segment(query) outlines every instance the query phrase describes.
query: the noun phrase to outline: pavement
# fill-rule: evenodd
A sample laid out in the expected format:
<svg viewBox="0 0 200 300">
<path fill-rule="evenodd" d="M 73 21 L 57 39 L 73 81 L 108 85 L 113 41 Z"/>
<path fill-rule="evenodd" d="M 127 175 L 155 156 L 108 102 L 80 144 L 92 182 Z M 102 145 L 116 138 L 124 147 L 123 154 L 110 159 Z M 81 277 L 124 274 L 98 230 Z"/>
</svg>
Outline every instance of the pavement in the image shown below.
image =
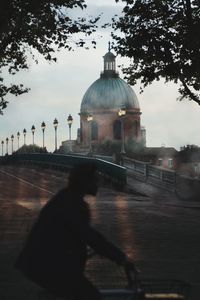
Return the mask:
<svg viewBox="0 0 200 300">
<path fill-rule="evenodd" d="M 143 181 L 142 179 L 140 180 L 136 177 L 134 177 L 133 173 L 128 173 L 127 184 L 127 191 L 130 192 L 138 194 L 138 198 L 141 195 L 147 197 L 152 200 L 157 201 L 162 201 L 166 204 L 170 205 L 183 207 L 187 208 L 195 208 L 199 209 L 200 207 L 200 194 L 199 197 L 199 201 L 195 200 L 195 201 L 189 198 L 184 200 L 179 198 L 176 193 L 175 191 L 167 189 L 163 186 L 158 184 L 158 181 L 156 185 L 153 185 Z"/>
<path fill-rule="evenodd" d="M 109 238 L 122 248 L 135 262 L 140 271 L 142 276 L 150 277 L 163 278 L 173 278 L 190 282 L 193 286 L 193 290 L 191 300 L 199 300 L 200 288 L 200 222 L 199 213 L 200 203 L 196 201 L 182 201 L 174 193 L 138 180 L 129 175 L 126 191 L 119 191 L 107 186 L 102 186 L 97 199 L 88 198 L 92 213 L 92 220 L 95 227 L 106 234 Z M 9 167 L 0 167 L 0 264 L 1 268 L 0 275 L 0 300 L 53 300 L 51 296 L 43 292 L 40 288 L 23 277 L 13 266 L 28 233 L 41 208 L 56 191 L 66 185 L 66 174 L 48 169 L 32 168 L 17 168 Z M 109 261 L 103 261 L 96 256 L 88 262 L 87 275 L 99 286 L 124 287 L 126 283 L 123 271 Z"/>
</svg>

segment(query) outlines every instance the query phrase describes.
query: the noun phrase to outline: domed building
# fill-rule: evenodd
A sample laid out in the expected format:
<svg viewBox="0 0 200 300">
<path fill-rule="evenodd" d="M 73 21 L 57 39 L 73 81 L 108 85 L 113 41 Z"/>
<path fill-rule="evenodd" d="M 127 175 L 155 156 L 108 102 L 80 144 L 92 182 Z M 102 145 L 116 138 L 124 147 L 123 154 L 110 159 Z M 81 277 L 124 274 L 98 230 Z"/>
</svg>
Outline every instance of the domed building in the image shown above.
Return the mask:
<svg viewBox="0 0 200 300">
<path fill-rule="evenodd" d="M 133 140 L 139 143 L 141 140 L 141 135 L 140 116 L 141 114 L 138 100 L 136 95 L 132 88 L 121 78 L 116 70 L 116 56 L 111 52 L 109 46 L 109 50 L 104 57 L 104 69 L 100 76 L 87 90 L 82 99 L 80 111 L 80 141 L 83 146 L 87 146 L 97 144 L 101 144 L 107 141 L 118 142 L 123 139 L 125 144 L 132 140 Z"/>
</svg>

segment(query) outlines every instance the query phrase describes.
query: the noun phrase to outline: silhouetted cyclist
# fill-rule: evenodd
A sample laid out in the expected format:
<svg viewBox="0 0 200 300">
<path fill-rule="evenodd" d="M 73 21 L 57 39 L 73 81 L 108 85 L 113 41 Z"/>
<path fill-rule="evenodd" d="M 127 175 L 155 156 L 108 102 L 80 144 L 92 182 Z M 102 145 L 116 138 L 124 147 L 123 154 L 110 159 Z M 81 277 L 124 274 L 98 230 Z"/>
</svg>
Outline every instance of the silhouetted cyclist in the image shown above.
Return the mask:
<svg viewBox="0 0 200 300">
<path fill-rule="evenodd" d="M 89 206 L 84 200 L 85 194 L 96 195 L 97 191 L 97 181 L 96 166 L 93 164 L 87 164 L 72 169 L 69 175 L 68 187 L 61 190 L 43 207 L 37 220 L 32 229 L 24 247 L 16 263 L 16 267 L 24 273 L 28 278 L 55 295 L 66 299 L 81 300 L 94 300 L 101 299 L 100 293 L 84 275 L 84 270 L 87 257 L 87 246 L 93 248 L 96 253 L 112 260 L 121 265 L 127 265 L 131 264 L 124 253 L 110 242 L 100 233 L 90 226 L 90 217 Z"/>
</svg>

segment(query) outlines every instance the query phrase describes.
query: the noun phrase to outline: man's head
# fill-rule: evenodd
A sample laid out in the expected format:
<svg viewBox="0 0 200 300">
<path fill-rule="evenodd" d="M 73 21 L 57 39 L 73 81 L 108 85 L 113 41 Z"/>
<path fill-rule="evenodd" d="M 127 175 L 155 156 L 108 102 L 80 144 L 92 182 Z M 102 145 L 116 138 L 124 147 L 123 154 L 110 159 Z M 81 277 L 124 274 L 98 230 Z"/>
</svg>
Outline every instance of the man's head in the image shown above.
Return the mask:
<svg viewBox="0 0 200 300">
<path fill-rule="evenodd" d="M 97 168 L 95 164 L 93 163 L 89 163 L 85 164 L 82 164 L 71 169 L 68 180 L 69 180 L 69 187 L 83 194 L 88 194 L 93 195 L 95 196 L 97 192 Z"/>
</svg>

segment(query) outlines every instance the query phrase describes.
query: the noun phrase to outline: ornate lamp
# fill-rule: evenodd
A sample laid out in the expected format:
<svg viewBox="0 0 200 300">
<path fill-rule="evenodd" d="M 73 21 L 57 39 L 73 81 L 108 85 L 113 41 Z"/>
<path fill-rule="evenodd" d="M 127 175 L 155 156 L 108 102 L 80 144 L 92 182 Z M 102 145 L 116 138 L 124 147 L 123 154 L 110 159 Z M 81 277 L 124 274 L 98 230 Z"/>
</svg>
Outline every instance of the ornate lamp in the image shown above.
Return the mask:
<svg viewBox="0 0 200 300">
<path fill-rule="evenodd" d="M 13 147 L 14 135 L 12 133 L 11 137 L 12 149 L 12 155 L 13 153 Z"/>
<path fill-rule="evenodd" d="M 7 136 L 6 141 L 6 154 L 8 154 L 8 146 L 9 138 Z"/>
<path fill-rule="evenodd" d="M 33 139 L 33 146 L 34 144 L 34 140 L 35 126 L 33 124 L 31 128 Z"/>
<path fill-rule="evenodd" d="M 53 124 L 53 125 L 55 129 L 55 151 L 57 151 L 57 133 L 58 121 L 55 117 Z"/>
<path fill-rule="evenodd" d="M 90 126 L 89 141 L 89 148 L 90 146 L 89 150 L 89 154 L 92 155 L 92 125 L 93 117 L 90 113 L 87 117 L 87 120 Z"/>
<path fill-rule="evenodd" d="M 18 150 L 19 148 L 19 144 L 20 132 L 17 132 L 18 145 Z"/>
<path fill-rule="evenodd" d="M 24 138 L 24 146 L 26 143 L 26 132 L 27 132 L 25 128 L 24 128 L 23 132 Z"/>
<path fill-rule="evenodd" d="M 44 138 L 44 134 L 46 126 L 45 122 L 43 121 L 41 125 L 43 136 L 43 149 L 45 147 Z"/>
<path fill-rule="evenodd" d="M 121 123 L 121 137 L 122 141 L 121 146 L 121 154 L 125 154 L 126 153 L 125 150 L 125 139 L 124 124 L 124 118 L 126 114 L 126 109 L 123 107 L 121 107 L 118 112 L 118 116 L 120 117 Z"/>
<path fill-rule="evenodd" d="M 69 142 L 70 150 L 68 151 L 72 152 L 71 137 L 71 128 L 73 121 L 73 119 L 71 115 L 69 113 L 68 119 L 67 117 L 67 121 L 69 128 Z"/>
</svg>

